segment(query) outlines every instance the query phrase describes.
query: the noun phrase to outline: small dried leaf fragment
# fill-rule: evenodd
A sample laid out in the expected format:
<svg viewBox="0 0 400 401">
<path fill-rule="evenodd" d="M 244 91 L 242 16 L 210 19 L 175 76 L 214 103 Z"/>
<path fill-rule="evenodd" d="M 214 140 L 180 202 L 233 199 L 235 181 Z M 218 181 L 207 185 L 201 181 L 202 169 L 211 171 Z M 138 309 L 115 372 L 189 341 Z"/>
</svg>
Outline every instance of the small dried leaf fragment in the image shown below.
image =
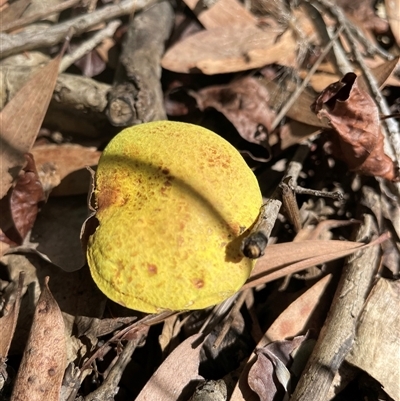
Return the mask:
<svg viewBox="0 0 400 401">
<path fill-rule="evenodd" d="M 56 82 L 60 60 L 60 56 L 58 56 L 30 78 L 26 84 L 22 87 L 8 104 L 4 108 L 0 113 L 0 158 L 2 162 L 0 164 L 0 200 L 6 194 L 22 168 L 25 162 L 25 154 L 29 152 L 32 147 L 42 123 L 50 101 Z"/>
<path fill-rule="evenodd" d="M 361 315 L 356 332 L 356 338 L 352 349 L 346 360 L 350 363 L 365 371 L 371 376 L 380 382 L 387 394 L 394 400 L 400 400 L 400 372 L 399 368 L 400 354 L 400 320 L 398 314 L 398 306 L 400 302 L 400 281 L 392 281 L 381 278 L 373 288 L 367 300 Z"/>
<path fill-rule="evenodd" d="M 44 286 L 36 307 L 32 325 L 26 348 L 23 355 L 14 386 L 11 401 L 24 401 L 28 400 L 33 401 L 58 401 L 60 396 L 60 390 L 66 363 L 66 346 L 63 319 L 59 308 L 48 287 L 48 278 Z"/>
<path fill-rule="evenodd" d="M 291 340 L 277 341 L 257 350 L 257 360 L 249 371 L 248 381 L 249 385 L 254 392 L 258 394 L 260 401 L 273 401 L 279 392 L 280 395 L 279 400 L 287 390 L 290 377 L 290 373 L 288 369 L 292 363 L 291 353 L 302 344 L 305 338 L 304 336 L 300 336 Z"/>
<path fill-rule="evenodd" d="M 380 129 L 379 112 L 372 98 L 364 91 L 359 88 L 357 77 L 355 73 L 348 73 L 339 81 L 328 86 L 318 97 L 311 107 L 319 118 L 327 118 L 334 129 L 332 134 L 333 152 L 335 156 L 345 161 L 351 170 L 362 174 L 382 177 L 395 182 L 400 178 L 393 162 L 384 152 L 383 143 L 384 139 Z"/>
<path fill-rule="evenodd" d="M 258 144 L 265 144 L 267 140 L 267 133 L 265 130 L 270 131 L 271 124 L 274 117 L 274 112 L 270 109 L 268 104 L 269 96 L 268 90 L 257 79 L 250 77 L 246 77 L 237 80 L 225 85 L 218 85 L 205 88 L 196 93 L 193 93 L 199 108 L 203 110 L 209 107 L 214 108 L 223 114 L 234 125 L 241 136 L 247 141 Z M 263 130 L 260 126 L 265 127 Z"/>
<path fill-rule="evenodd" d="M 278 341 L 293 337 L 305 332 L 309 326 L 313 316 L 320 307 L 321 300 L 323 299 L 325 291 L 332 276 L 325 276 L 298 298 L 283 311 L 265 333 L 257 345 L 257 348 L 261 348 L 274 341 Z M 257 401 L 257 397 L 248 385 L 247 378 L 250 370 L 256 360 L 256 354 L 253 352 L 242 371 L 231 397 L 229 401 Z"/>
</svg>

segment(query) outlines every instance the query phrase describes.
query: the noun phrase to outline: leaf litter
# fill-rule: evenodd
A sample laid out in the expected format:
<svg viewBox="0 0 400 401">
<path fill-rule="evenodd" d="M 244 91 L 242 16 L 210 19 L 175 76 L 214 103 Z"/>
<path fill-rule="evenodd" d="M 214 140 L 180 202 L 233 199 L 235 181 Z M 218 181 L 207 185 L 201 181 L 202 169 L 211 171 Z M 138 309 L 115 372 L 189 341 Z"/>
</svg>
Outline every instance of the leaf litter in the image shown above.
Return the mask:
<svg viewBox="0 0 400 401">
<path fill-rule="evenodd" d="M 52 107 L 48 108 L 58 72 L 59 56 L 36 73 L 1 111 L 1 230 L 0 289 L 2 313 L 0 327 L 8 327 L 1 339 L 0 396 L 6 399 L 36 399 L 37 385 L 48 394 L 45 399 L 91 399 L 182 400 L 212 392 L 214 381 L 223 380 L 222 400 L 249 400 L 286 399 L 292 392 L 329 309 L 343 262 L 339 259 L 370 246 L 381 246 L 385 252 L 376 269 L 381 278 L 374 282 L 357 326 L 357 342 L 347 358 L 357 373 L 363 370 L 371 376 L 366 386 L 380 385 L 396 401 L 399 378 L 391 369 L 376 369 L 374 358 L 397 354 L 391 347 L 397 342 L 385 328 L 398 326 L 398 317 L 381 310 L 396 310 L 399 251 L 398 231 L 399 197 L 397 160 L 387 151 L 385 130 L 381 128 L 382 112 L 368 93 L 364 68 L 353 62 L 350 74 L 344 75 L 328 57 L 276 129 L 272 129 L 275 117 L 301 81 L 326 40 L 303 7 L 295 8 L 281 1 L 267 7 L 254 1 L 245 6 L 237 0 L 223 0 L 200 7 L 193 0 L 177 5 L 175 31 L 162 60 L 165 107 L 171 119 L 179 119 L 209 127 L 237 146 L 257 176 L 266 199 L 276 190 L 283 173 L 273 168 L 274 164 L 290 165 L 296 145 L 307 139 L 311 143 L 308 156 L 303 160 L 297 178 L 299 185 L 329 191 L 340 189 L 345 194 L 343 202 L 326 198 L 313 202 L 308 195 L 297 195 L 297 201 L 307 206 L 301 232 L 296 236 L 283 210 L 279 216 L 264 256 L 259 259 L 246 286 L 246 302 L 231 315 L 232 302 L 208 310 L 150 317 L 109 302 L 95 287 L 84 261 L 79 238 L 81 225 L 86 218 L 90 176 L 84 167 L 95 167 L 104 146 L 117 131 L 102 120 L 102 134 L 95 136 L 82 130 L 75 132 L 72 114 L 89 125 L 94 121 L 89 109 L 81 106 L 79 92 L 71 91 L 68 105 L 63 103 L 62 96 L 53 96 Z M 387 58 L 392 49 L 380 51 L 382 35 L 397 35 L 392 3 L 384 1 L 388 22 L 365 1 L 357 11 L 344 7 L 363 50 L 362 57 L 384 93 L 399 93 L 398 58 Z M 114 74 L 118 71 L 115 47 L 104 46 L 102 72 L 93 80 L 85 79 L 98 90 L 99 102 L 107 103 L 105 87 L 112 88 Z M 379 236 L 368 237 L 362 242 L 352 242 L 351 225 L 364 225 L 363 213 L 372 213 L 379 222 Z M 290 371 L 291 352 L 308 332 L 307 349 Z M 271 157 L 246 157 L 254 151 L 254 144 L 268 149 Z M 322 12 L 319 20 L 330 29 L 337 23 Z M 67 127 L 58 133 L 50 122 L 59 119 Z M 52 133 L 47 139 L 37 138 L 40 127 Z M 370 335 L 369 327 L 378 327 L 379 343 Z M 16 322 L 18 293 L 23 292 L 18 322 Z M 24 288 L 18 285 L 20 271 L 25 272 Z M 213 345 L 226 326 L 228 331 L 213 349 Z M 180 93 L 179 102 L 172 103 L 171 93 Z M 127 28 L 126 20 L 112 41 Z M 338 42 L 346 48 L 346 39 L 342 33 Z M 66 73 L 81 74 L 75 67 L 70 67 Z M 51 296 L 44 277 L 50 276 Z M 42 123 L 45 115 L 55 113 L 59 113 Z M 29 61 L 30 51 L 18 59 Z M 142 90 L 142 82 L 135 81 L 136 89 Z M 94 5 L 94 13 L 101 9 L 101 3 Z M 140 97 L 135 107 L 144 107 Z M 314 1 L 326 8 L 325 0 Z M 288 348 L 282 353 L 277 353 L 281 346 Z M 335 90 L 327 86 L 337 81 Z M 8 372 L 18 371 L 16 378 Z"/>
</svg>

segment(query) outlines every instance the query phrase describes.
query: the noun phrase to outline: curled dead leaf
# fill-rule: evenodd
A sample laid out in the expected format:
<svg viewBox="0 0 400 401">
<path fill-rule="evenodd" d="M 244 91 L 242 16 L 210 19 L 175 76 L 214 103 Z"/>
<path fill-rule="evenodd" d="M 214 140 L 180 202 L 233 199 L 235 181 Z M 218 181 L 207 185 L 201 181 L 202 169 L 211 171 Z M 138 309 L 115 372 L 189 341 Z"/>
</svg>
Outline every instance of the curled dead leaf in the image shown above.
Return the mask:
<svg viewBox="0 0 400 401">
<path fill-rule="evenodd" d="M 249 372 L 248 381 L 249 385 L 253 391 L 257 393 L 261 401 L 272 401 L 275 399 L 282 399 L 283 395 L 287 393 L 291 375 L 289 369 L 292 362 L 291 353 L 298 348 L 305 339 L 305 336 L 300 336 L 290 340 L 277 341 L 257 350 L 257 360 L 251 368 Z"/>
<path fill-rule="evenodd" d="M 334 129 L 331 136 L 333 144 L 333 152 L 335 156 L 345 161 L 351 170 L 361 174 L 382 177 L 392 181 L 399 181 L 399 175 L 392 160 L 384 153 L 384 139 L 380 129 L 380 124 L 378 108 L 372 98 L 364 90 L 360 89 L 356 74 L 348 73 L 341 80 L 330 85 L 321 93 L 311 107 L 320 119 L 327 118 Z"/>
</svg>

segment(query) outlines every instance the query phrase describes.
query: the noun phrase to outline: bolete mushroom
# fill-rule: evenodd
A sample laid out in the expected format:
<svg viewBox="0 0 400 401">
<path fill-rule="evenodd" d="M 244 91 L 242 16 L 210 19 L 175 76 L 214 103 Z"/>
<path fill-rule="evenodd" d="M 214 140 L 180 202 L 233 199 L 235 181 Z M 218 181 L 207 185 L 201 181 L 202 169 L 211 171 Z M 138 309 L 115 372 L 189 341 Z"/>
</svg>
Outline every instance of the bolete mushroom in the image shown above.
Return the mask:
<svg viewBox="0 0 400 401">
<path fill-rule="evenodd" d="M 87 257 L 93 279 L 102 292 L 112 300 L 129 308 L 149 313 L 154 313 L 164 310 L 200 309 L 219 303 L 239 290 L 250 274 L 254 262 L 244 257 L 240 251 L 241 241 L 257 218 L 262 201 L 260 190 L 255 176 L 236 149 L 219 135 L 199 126 L 178 122 L 160 121 L 133 126 L 124 130 L 112 139 L 101 156 L 96 174 L 94 195 L 98 227 L 88 240 Z"/>
</svg>

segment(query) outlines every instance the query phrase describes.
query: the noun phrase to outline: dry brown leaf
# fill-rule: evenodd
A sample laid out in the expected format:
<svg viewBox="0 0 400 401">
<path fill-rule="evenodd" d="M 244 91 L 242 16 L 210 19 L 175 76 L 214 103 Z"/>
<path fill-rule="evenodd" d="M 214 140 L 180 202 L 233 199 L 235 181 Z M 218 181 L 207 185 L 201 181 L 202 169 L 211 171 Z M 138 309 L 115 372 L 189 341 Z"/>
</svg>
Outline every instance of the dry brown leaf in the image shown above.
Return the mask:
<svg viewBox="0 0 400 401">
<path fill-rule="evenodd" d="M 25 162 L 24 155 L 30 151 L 32 147 L 43 120 L 49 104 L 56 82 L 60 60 L 60 56 L 57 57 L 32 76 L 0 113 L 0 199 L 4 197 L 21 170 Z"/>
<path fill-rule="evenodd" d="M 339 81 L 327 87 L 318 97 L 312 106 L 312 110 L 321 118 L 327 118 L 334 129 L 336 134 L 331 135 L 333 143 L 333 152 L 335 156 L 345 161 L 351 170 L 362 174 L 382 177 L 396 182 L 399 178 L 393 161 L 384 153 L 383 143 L 384 139 L 380 129 L 380 124 L 378 108 L 372 98 L 364 91 L 359 88 L 356 74 L 348 73 Z"/>
<path fill-rule="evenodd" d="M 10 193 L 2 200 L 3 214 L 0 224 L 1 225 L 0 236 L 0 241 L 13 246 L 22 244 L 26 236 L 33 226 L 39 210 L 39 204 L 45 200 L 44 192 L 38 177 L 34 161 L 31 154 L 26 154 L 25 158 L 27 161 L 26 165 L 19 174 L 15 184 Z"/>
<path fill-rule="evenodd" d="M 28 340 L 17 375 L 13 390 L 11 401 L 24 401 L 28 400 L 33 401 L 59 401 L 60 391 L 63 376 L 66 365 L 66 343 L 64 330 L 64 324 L 61 312 L 48 287 L 48 279 L 47 279 L 37 304 L 30 333 Z"/>
<path fill-rule="evenodd" d="M 220 72 L 226 72 L 239 71 L 256 68 L 248 57 L 249 51 L 259 48 L 263 49 L 273 45 L 279 33 L 272 29 L 260 29 L 252 25 L 244 26 L 232 26 L 222 27 L 196 33 L 175 44 L 167 50 L 161 62 L 162 66 L 166 69 L 176 72 L 186 73 L 202 71 L 204 73 L 210 74 Z M 202 70 L 202 64 L 206 63 L 223 64 L 218 68 L 213 67 L 212 73 L 210 68 L 206 71 Z"/>
<path fill-rule="evenodd" d="M 201 334 L 197 334 L 188 338 L 179 345 L 165 360 L 149 380 L 138 396 L 135 401 L 177 401 L 182 394 L 183 390 L 188 391 L 188 385 L 194 385 L 203 378 L 198 373 L 200 361 L 200 352 L 202 345 Z"/>
<path fill-rule="evenodd" d="M 305 332 L 307 327 L 309 327 L 311 315 L 314 313 L 316 308 L 320 305 L 321 299 L 332 277 L 330 274 L 321 279 L 308 290 L 294 301 L 288 308 L 283 311 L 269 328 L 263 338 L 262 343 L 265 343 L 290 338 Z"/>
<path fill-rule="evenodd" d="M 391 30 L 396 41 L 398 46 L 400 46 L 400 0 L 386 0 L 384 1 L 386 10 L 387 17 Z"/>
<path fill-rule="evenodd" d="M 328 241 L 324 240 L 312 240 L 268 245 L 264 256 L 258 259 L 250 277 L 242 288 L 243 289 L 249 288 L 278 279 L 287 275 L 292 274 L 313 266 L 347 256 L 355 252 L 374 245 L 380 244 L 388 238 L 388 234 L 383 234 L 374 241 L 367 244 L 357 242 L 332 240 Z"/>
<path fill-rule="evenodd" d="M 267 134 L 271 129 L 271 124 L 276 114 L 268 106 L 269 95 L 268 91 L 260 81 L 251 77 L 245 77 L 224 85 L 217 85 L 205 88 L 193 94 L 197 102 L 199 109 L 203 110 L 210 107 L 214 108 L 223 114 L 235 127 L 241 136 L 247 141 L 265 146 L 267 139 Z"/>
<path fill-rule="evenodd" d="M 217 27 L 235 24 L 243 24 L 241 25 L 250 24 L 255 25 L 256 19 L 242 4 L 236 0 L 220 0 L 205 8 L 203 0 L 184 0 L 185 4 L 190 8 L 202 24 L 207 29 L 212 29 Z"/>
<path fill-rule="evenodd" d="M 31 152 L 34 157 L 41 181 L 47 192 L 52 190 L 51 194 L 57 196 L 84 194 L 88 192 L 90 181 L 90 176 L 85 167 L 97 165 L 101 152 L 93 147 L 86 147 L 75 144 L 64 144 L 60 145 L 52 144 L 47 144 L 33 147 Z M 58 178 L 54 181 L 54 177 Z M 46 173 L 50 171 L 50 174 Z"/>
<path fill-rule="evenodd" d="M 270 27 L 258 28 L 252 25 L 241 26 L 229 25 L 229 26 L 217 28 L 197 33 L 177 43 L 167 50 L 162 60 L 162 66 L 169 70 L 182 73 L 199 72 L 210 75 L 222 73 L 237 72 L 262 67 L 266 65 L 276 63 L 287 66 L 296 66 L 296 51 L 298 44 L 292 31 L 288 29 L 278 37 L 281 32 L 275 28 Z M 305 33 L 309 34 L 312 29 L 305 17 L 300 18 L 303 23 Z"/>
<path fill-rule="evenodd" d="M 300 336 L 290 340 L 277 341 L 262 348 L 256 350 L 257 358 L 250 370 L 248 376 L 248 383 L 250 387 L 259 397 L 260 401 L 272 401 L 275 399 L 282 399 L 284 395 L 288 390 L 288 386 L 290 379 L 290 373 L 288 369 L 293 361 L 291 355 L 305 340 L 305 336 Z"/>
<path fill-rule="evenodd" d="M 257 345 L 257 348 L 263 347 L 273 341 L 283 340 L 298 335 L 306 330 L 311 316 L 315 311 L 318 306 L 330 280 L 331 276 L 326 276 L 320 280 L 298 298 L 284 311 L 278 317 L 270 327 Z M 241 374 L 229 401 L 257 401 L 256 395 L 250 388 L 247 382 L 247 377 L 251 367 L 254 363 L 256 359 L 255 353 L 252 353 Z"/>
<path fill-rule="evenodd" d="M 398 307 L 400 303 L 400 281 L 392 281 L 381 278 L 374 286 L 367 300 L 360 317 L 356 331 L 356 338 L 352 349 L 346 359 L 350 363 L 365 371 L 371 376 L 381 383 L 384 389 L 391 398 L 396 401 L 400 400 L 400 371 L 399 367 L 400 355 L 400 320 L 398 314 Z"/>
</svg>

